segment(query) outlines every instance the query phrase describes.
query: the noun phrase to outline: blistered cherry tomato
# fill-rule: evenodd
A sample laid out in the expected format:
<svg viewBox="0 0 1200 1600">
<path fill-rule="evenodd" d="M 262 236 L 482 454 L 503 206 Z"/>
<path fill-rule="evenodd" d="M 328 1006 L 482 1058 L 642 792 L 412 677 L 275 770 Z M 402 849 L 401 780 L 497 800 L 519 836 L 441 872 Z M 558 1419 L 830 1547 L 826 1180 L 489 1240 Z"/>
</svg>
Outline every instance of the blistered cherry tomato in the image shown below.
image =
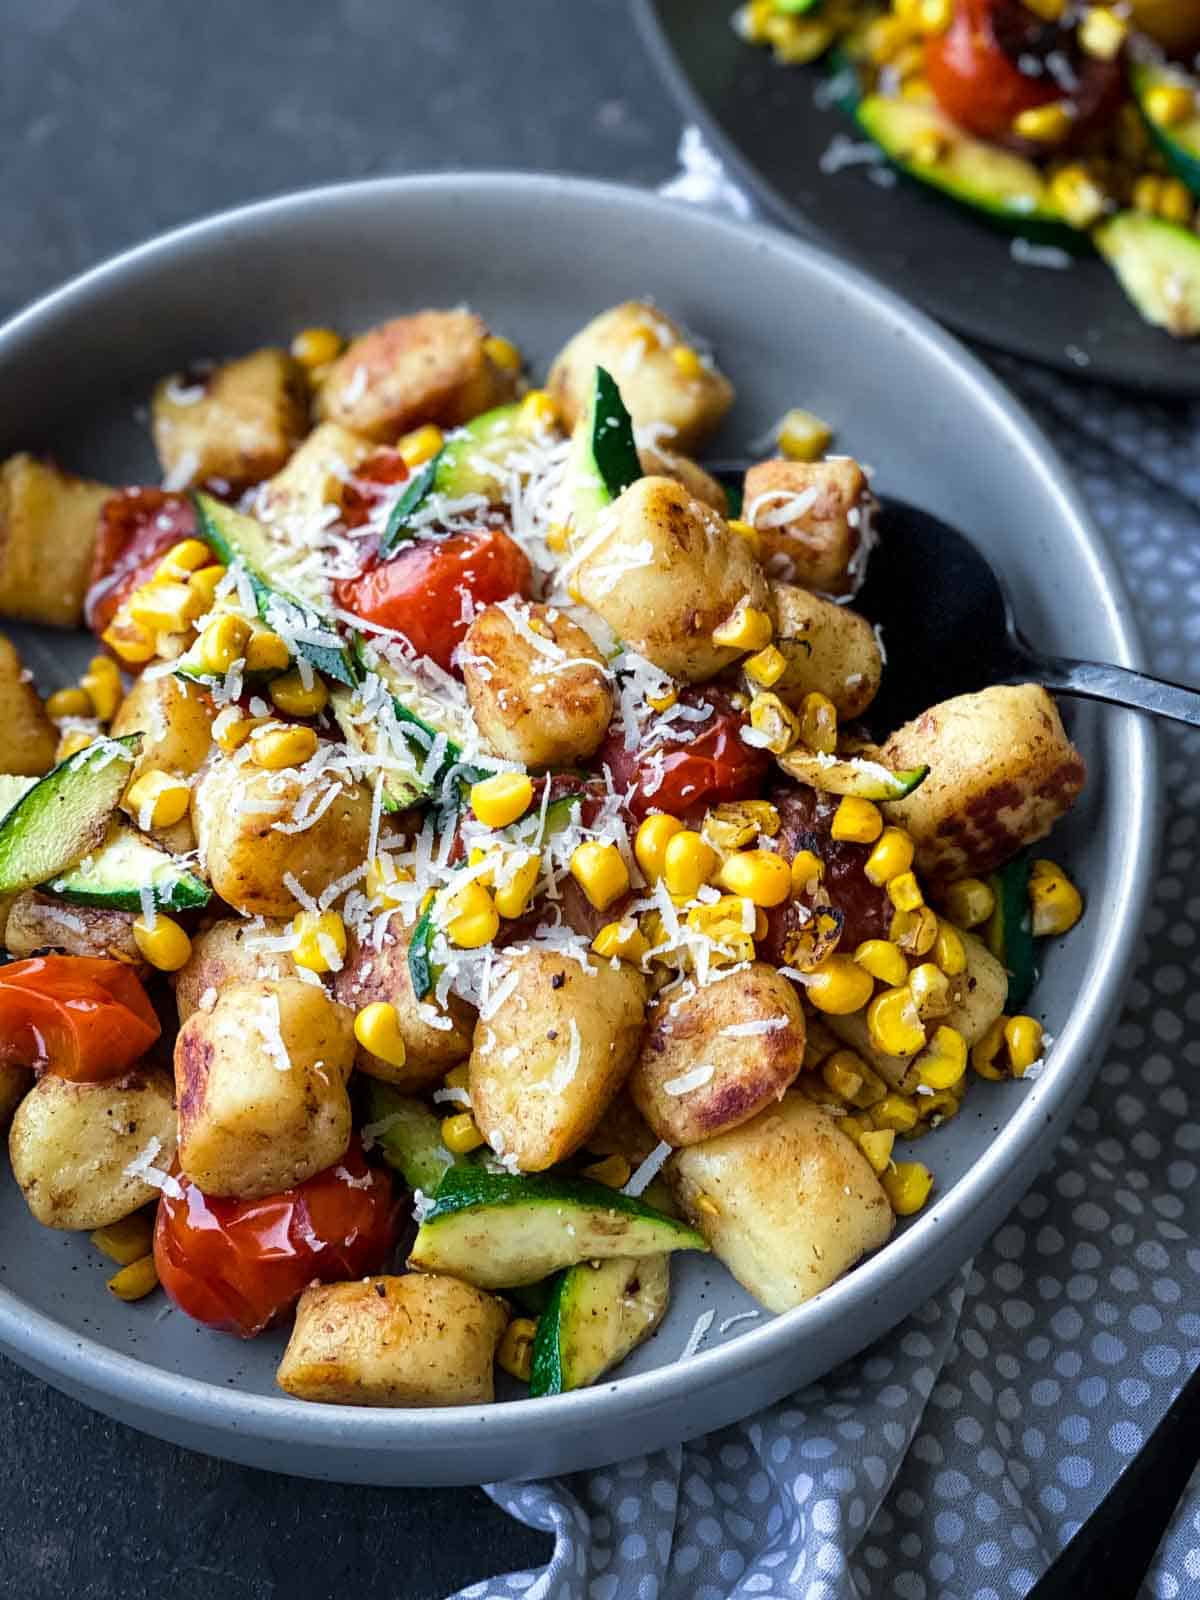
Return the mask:
<svg viewBox="0 0 1200 1600">
<path fill-rule="evenodd" d="M 291 1190 L 272 1196 L 245 1200 L 206 1196 L 181 1172 L 160 1198 L 154 1240 L 155 1263 L 164 1291 L 180 1310 L 209 1327 L 250 1339 L 286 1316 L 310 1281 L 330 1282 L 356 1279 L 380 1270 L 397 1235 L 398 1209 L 390 1176 L 384 1170 L 368 1167 L 359 1144 L 354 1141 L 341 1161 Z"/>
<path fill-rule="evenodd" d="M 0 967 L 0 1065 L 30 1067 L 75 1081 L 94 1082 L 119 1076 L 145 1054 L 160 1036 L 161 1026 L 144 988 L 131 968 L 116 960 L 49 954 Z"/>
<path fill-rule="evenodd" d="M 389 497 L 389 491 L 409 478 L 409 470 L 402 457 L 395 450 L 385 447 L 374 452 L 355 469 L 352 482 L 347 485 L 342 496 L 342 523 L 349 529 L 357 529 L 365 524 L 376 506 Z"/>
<path fill-rule="evenodd" d="M 689 708 L 708 709 L 706 721 L 672 719 L 681 736 L 655 736 L 655 728 L 667 727 L 656 719 L 649 725 L 650 740 L 632 751 L 626 749 L 623 732 L 615 730 L 609 734 L 596 759 L 597 766 L 609 766 L 617 792 L 632 789 L 628 806 L 638 819 L 657 809 L 685 818 L 718 803 L 757 796 L 772 765 L 769 753 L 745 744 L 739 735 L 748 722 L 724 691 L 709 687 L 684 689 L 679 702 Z"/>
<path fill-rule="evenodd" d="M 85 601 L 85 623 L 98 635 L 104 632 L 127 597 L 151 576 L 160 559 L 171 546 L 185 539 L 199 537 L 195 510 L 188 496 L 154 489 L 133 487 L 117 491 L 102 506 L 89 586 Z"/>
</svg>

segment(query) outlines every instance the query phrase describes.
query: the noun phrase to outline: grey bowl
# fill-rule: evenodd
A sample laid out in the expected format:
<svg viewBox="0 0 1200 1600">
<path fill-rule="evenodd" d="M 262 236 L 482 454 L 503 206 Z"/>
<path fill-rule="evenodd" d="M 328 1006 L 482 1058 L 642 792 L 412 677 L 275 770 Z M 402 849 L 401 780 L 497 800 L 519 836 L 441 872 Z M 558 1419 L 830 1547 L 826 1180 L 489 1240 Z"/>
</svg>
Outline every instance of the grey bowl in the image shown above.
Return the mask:
<svg viewBox="0 0 1200 1600">
<path fill-rule="evenodd" d="M 1030 636 L 1054 652 L 1140 664 L 1130 605 L 1112 561 L 1050 445 L 984 368 L 928 320 L 841 262 L 777 233 L 737 226 L 622 188 L 534 176 L 452 175 L 375 182 L 309 192 L 238 210 L 175 232 L 102 266 L 36 305 L 0 330 L 0 449 L 50 448 L 67 464 L 118 480 L 154 476 L 140 412 L 155 377 L 197 355 L 233 353 L 315 322 L 356 329 L 399 310 L 469 301 L 543 366 L 568 334 L 597 309 L 646 292 L 713 340 L 741 395 L 721 453 L 740 452 L 790 404 L 804 404 L 837 424 L 839 446 L 873 464 L 879 485 L 974 533 L 1007 577 Z M 699 1435 L 747 1414 L 835 1366 L 901 1320 L 965 1261 L 1030 1184 L 1090 1083 L 1129 968 L 1153 867 L 1158 819 L 1157 760 L 1150 727 L 1131 713 L 1076 710 L 1069 715 L 1092 775 L 1085 799 L 1053 847 L 1086 886 L 1089 908 L 1081 927 L 1050 953 L 1034 1005 L 1056 1039 L 1047 1072 L 1034 1084 L 974 1085 L 962 1115 L 920 1147 L 938 1177 L 937 1201 L 879 1254 L 803 1309 L 718 1332 L 723 1320 L 753 1306 L 716 1264 L 694 1257 L 677 1265 L 674 1304 L 663 1327 L 614 1380 L 566 1397 L 433 1412 L 364 1411 L 302 1405 L 273 1389 L 280 1337 L 243 1345 L 145 1303 L 126 1308 L 105 1293 L 105 1266 L 83 1237 L 49 1233 L 31 1221 L 7 1170 L 0 1180 L 0 1349 L 62 1390 L 134 1426 L 190 1447 L 275 1471 L 378 1484 L 466 1483 L 579 1469 Z M 62 682 L 87 645 L 29 633 L 20 639 L 39 675 Z M 705 1349 L 687 1364 L 676 1361 L 698 1314 L 717 1311 Z"/>
</svg>

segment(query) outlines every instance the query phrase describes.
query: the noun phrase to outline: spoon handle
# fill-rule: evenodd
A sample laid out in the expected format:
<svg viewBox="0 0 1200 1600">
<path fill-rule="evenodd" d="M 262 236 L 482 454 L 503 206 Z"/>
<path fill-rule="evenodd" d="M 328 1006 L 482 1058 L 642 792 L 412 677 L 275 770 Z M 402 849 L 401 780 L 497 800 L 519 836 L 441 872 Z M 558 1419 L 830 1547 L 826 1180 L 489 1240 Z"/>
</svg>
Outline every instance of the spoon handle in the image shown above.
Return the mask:
<svg viewBox="0 0 1200 1600">
<path fill-rule="evenodd" d="M 1034 662 L 1037 680 L 1053 691 L 1124 706 L 1200 728 L 1200 692 L 1195 689 L 1116 666 L 1064 658 L 1038 656 Z"/>
</svg>

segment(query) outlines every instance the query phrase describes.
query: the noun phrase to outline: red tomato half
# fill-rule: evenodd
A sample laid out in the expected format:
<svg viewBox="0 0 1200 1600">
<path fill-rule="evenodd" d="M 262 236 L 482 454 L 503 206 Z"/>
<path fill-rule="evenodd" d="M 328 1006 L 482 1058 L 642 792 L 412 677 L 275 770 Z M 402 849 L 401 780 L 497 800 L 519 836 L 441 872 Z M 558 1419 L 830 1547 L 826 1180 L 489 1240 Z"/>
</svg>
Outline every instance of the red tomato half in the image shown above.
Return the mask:
<svg viewBox="0 0 1200 1600">
<path fill-rule="evenodd" d="M 188 1178 L 176 1173 L 183 1196 L 163 1192 L 158 1209 L 154 1243 L 155 1264 L 163 1288 L 179 1309 L 206 1326 L 250 1339 L 285 1316 L 310 1282 L 346 1281 L 379 1271 L 397 1235 L 397 1207 L 389 1174 L 368 1166 L 356 1140 L 339 1163 L 282 1194 L 246 1200 L 205 1196 Z"/>
<path fill-rule="evenodd" d="M 409 476 L 409 470 L 402 457 L 394 450 L 384 447 L 374 452 L 355 469 L 352 482 L 344 489 L 342 500 L 342 522 L 347 529 L 357 529 L 366 523 L 374 507 L 387 497 L 389 490 L 406 481 Z"/>
<path fill-rule="evenodd" d="M 149 578 L 165 551 L 182 539 L 198 537 L 196 512 L 187 495 L 135 487 L 117 491 L 102 507 L 85 608 L 85 623 L 98 635 L 104 631 L 129 595 Z"/>
<path fill-rule="evenodd" d="M 772 765 L 770 755 L 743 743 L 739 731 L 748 724 L 724 691 L 715 688 L 685 689 L 679 699 L 686 705 L 710 709 L 709 721 L 680 724 L 689 731 L 697 730 L 691 741 L 667 738 L 627 751 L 621 731 L 610 732 L 595 761 L 609 767 L 618 793 L 636 784 L 629 802 L 631 811 L 640 819 L 655 809 L 685 818 L 718 803 L 758 796 Z"/>
<path fill-rule="evenodd" d="M 52 955 L 12 963 L 0 969 L 0 1065 L 32 1067 L 73 1081 L 94 1082 L 119 1076 L 148 1051 L 161 1034 L 160 1022 L 136 974 L 127 965 L 108 959 Z"/>
<path fill-rule="evenodd" d="M 388 559 L 372 565 L 355 578 L 341 581 L 334 586 L 339 606 L 367 620 L 403 633 L 417 652 L 449 670 L 453 651 L 466 633 L 468 623 L 463 620 L 463 593 L 478 605 L 529 594 L 532 577 L 531 565 L 521 548 L 501 529 L 483 529 L 466 533 L 411 541 Z"/>
</svg>

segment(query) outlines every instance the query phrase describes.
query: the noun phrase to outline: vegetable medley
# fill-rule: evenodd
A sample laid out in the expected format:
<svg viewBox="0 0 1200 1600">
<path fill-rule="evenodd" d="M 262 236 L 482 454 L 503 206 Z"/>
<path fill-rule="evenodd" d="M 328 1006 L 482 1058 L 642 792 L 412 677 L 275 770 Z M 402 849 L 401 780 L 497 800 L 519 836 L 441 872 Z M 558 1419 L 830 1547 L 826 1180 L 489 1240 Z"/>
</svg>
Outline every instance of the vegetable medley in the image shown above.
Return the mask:
<svg viewBox="0 0 1200 1600">
<path fill-rule="evenodd" d="M 463 309 L 403 315 L 350 341 L 313 327 L 292 344 L 166 378 L 152 402 L 163 486 L 107 487 L 22 454 L 0 467 L 0 609 L 60 627 L 84 617 L 103 647 L 80 682 L 41 700 L 10 643 L 0 640 L 0 886 L 7 965 L 0 967 L 0 1111 L 11 1116 L 11 1168 L 35 1218 L 52 1228 L 84 1230 L 120 1267 L 108 1287 L 133 1301 L 157 1287 L 201 1324 L 247 1338 L 292 1321 L 278 1382 L 297 1398 L 382 1406 L 489 1402 L 496 1363 L 541 1395 L 590 1384 L 651 1334 L 667 1308 L 673 1251 L 711 1251 L 770 1312 L 802 1305 L 924 1206 L 935 1180 L 906 1145 L 958 1113 L 969 1079 L 1034 1073 L 1048 1042 L 1023 1007 L 1035 977 L 1035 939 L 1065 932 L 1081 915 L 1081 897 L 1058 865 L 1027 853 L 1080 793 L 1085 771 L 1045 690 L 1030 683 L 950 699 L 897 730 L 870 728 L 884 644 L 853 604 L 874 543 L 869 476 L 807 411 L 787 414 L 776 454 L 724 486 L 694 460 L 734 399 L 714 360 L 655 305 L 629 301 L 588 323 L 530 389 L 518 350 Z"/>
<path fill-rule="evenodd" d="M 1144 319 L 1179 337 L 1200 334 L 1200 240 L 1196 236 L 1200 187 L 1200 0 L 869 0 L 750 0 L 735 13 L 735 26 L 749 42 L 770 47 L 781 64 L 827 61 L 834 74 L 830 89 L 879 153 L 910 177 L 1026 237 L 1035 247 L 1014 250 L 1017 259 L 1064 266 L 1090 242 L 1103 254 Z M 824 161 L 831 171 L 858 152 L 834 146 Z"/>
</svg>

